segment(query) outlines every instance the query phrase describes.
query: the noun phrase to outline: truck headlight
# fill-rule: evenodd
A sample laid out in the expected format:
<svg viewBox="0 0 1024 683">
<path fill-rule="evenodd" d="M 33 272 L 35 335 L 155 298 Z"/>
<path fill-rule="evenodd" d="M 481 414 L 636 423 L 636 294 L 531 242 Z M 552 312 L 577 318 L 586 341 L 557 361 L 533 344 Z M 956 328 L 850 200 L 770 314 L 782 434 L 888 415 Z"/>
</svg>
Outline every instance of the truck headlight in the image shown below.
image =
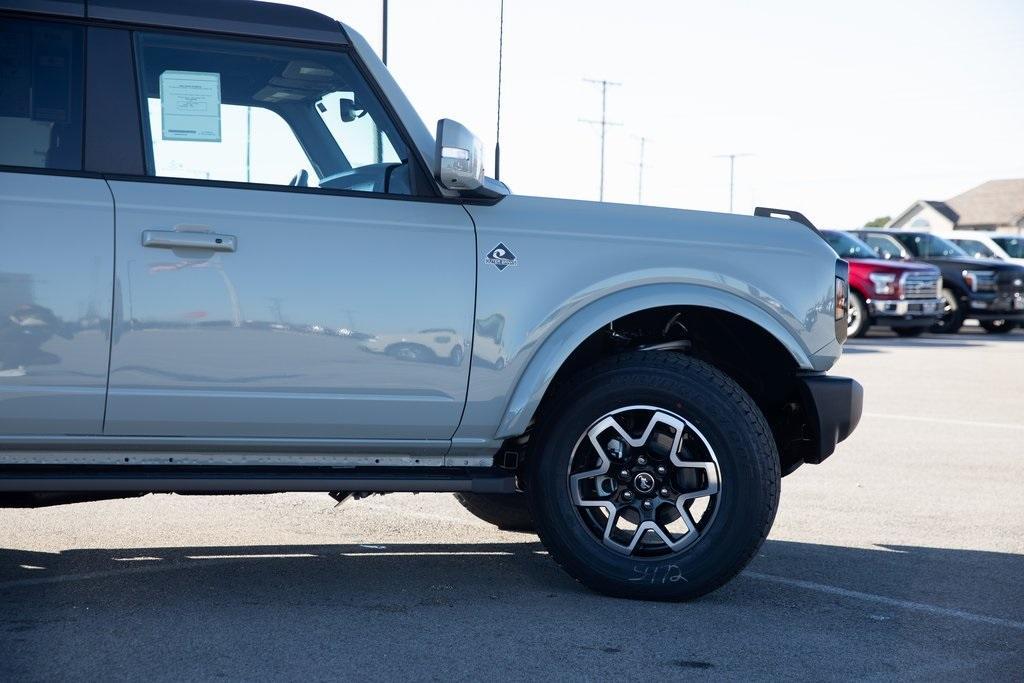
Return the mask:
<svg viewBox="0 0 1024 683">
<path fill-rule="evenodd" d="M 874 289 L 876 294 L 885 295 L 892 295 L 896 293 L 897 285 L 896 286 L 897 275 L 890 273 L 871 273 L 868 278 L 873 282 Z"/>
<path fill-rule="evenodd" d="M 961 274 L 965 282 L 973 292 L 986 291 L 996 291 L 996 286 L 995 273 L 991 271 L 965 270 Z"/>
</svg>

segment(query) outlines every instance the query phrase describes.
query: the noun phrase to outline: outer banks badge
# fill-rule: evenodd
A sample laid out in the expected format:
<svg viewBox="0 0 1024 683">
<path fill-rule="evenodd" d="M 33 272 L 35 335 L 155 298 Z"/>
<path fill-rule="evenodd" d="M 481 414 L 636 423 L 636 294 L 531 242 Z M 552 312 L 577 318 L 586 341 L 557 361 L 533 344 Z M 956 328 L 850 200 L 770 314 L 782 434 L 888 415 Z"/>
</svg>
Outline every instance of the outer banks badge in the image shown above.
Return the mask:
<svg viewBox="0 0 1024 683">
<path fill-rule="evenodd" d="M 503 243 L 500 243 L 489 252 L 485 258 L 485 262 L 495 266 L 499 271 L 503 271 L 505 268 L 518 265 L 517 258 Z"/>
</svg>

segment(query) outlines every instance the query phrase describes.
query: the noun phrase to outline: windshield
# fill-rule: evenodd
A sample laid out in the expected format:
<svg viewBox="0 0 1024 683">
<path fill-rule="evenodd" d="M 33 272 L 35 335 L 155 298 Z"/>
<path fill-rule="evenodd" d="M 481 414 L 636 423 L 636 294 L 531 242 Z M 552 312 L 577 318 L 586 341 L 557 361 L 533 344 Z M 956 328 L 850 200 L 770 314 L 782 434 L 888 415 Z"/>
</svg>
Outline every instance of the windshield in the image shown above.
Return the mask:
<svg viewBox="0 0 1024 683">
<path fill-rule="evenodd" d="M 1016 237 L 1003 236 L 991 238 L 1012 258 L 1024 258 L 1024 237 Z"/>
<path fill-rule="evenodd" d="M 822 231 L 825 239 L 841 258 L 875 258 L 876 255 L 873 249 L 865 243 L 853 236 L 847 233 L 838 231 Z"/>
<path fill-rule="evenodd" d="M 928 233 L 892 233 L 894 237 L 914 256 L 918 258 L 937 258 L 948 257 L 971 258 L 966 252 L 948 240 Z"/>
</svg>

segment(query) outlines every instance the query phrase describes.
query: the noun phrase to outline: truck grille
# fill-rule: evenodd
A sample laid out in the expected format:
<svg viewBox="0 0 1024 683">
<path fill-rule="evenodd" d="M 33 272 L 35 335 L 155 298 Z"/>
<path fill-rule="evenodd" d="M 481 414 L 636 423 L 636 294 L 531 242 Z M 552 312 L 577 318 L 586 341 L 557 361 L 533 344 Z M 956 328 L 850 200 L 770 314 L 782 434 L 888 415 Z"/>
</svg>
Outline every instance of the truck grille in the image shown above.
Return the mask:
<svg viewBox="0 0 1024 683">
<path fill-rule="evenodd" d="M 1007 270 L 999 274 L 998 281 L 998 291 L 1002 294 L 1017 294 L 1024 293 L 1024 271 L 1011 271 Z"/>
<path fill-rule="evenodd" d="M 904 299 L 933 299 L 938 298 L 941 287 L 941 277 L 930 273 L 911 273 L 904 276 L 902 289 Z"/>
</svg>

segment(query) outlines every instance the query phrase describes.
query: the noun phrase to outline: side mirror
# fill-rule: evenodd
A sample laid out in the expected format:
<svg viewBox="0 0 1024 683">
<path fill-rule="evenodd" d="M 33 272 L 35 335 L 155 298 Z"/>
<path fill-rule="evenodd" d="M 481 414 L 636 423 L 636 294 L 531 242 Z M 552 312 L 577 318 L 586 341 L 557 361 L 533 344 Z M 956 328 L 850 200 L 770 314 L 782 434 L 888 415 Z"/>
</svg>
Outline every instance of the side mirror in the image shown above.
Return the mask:
<svg viewBox="0 0 1024 683">
<path fill-rule="evenodd" d="M 480 189 L 485 182 L 481 141 L 471 132 L 461 124 L 451 119 L 440 119 L 437 125 L 437 141 L 435 173 L 445 189 L 456 191 L 473 192 Z"/>
<path fill-rule="evenodd" d="M 341 98 L 339 101 L 339 109 L 341 121 L 346 123 L 354 121 L 366 114 L 366 110 L 356 104 L 355 99 Z"/>
</svg>

